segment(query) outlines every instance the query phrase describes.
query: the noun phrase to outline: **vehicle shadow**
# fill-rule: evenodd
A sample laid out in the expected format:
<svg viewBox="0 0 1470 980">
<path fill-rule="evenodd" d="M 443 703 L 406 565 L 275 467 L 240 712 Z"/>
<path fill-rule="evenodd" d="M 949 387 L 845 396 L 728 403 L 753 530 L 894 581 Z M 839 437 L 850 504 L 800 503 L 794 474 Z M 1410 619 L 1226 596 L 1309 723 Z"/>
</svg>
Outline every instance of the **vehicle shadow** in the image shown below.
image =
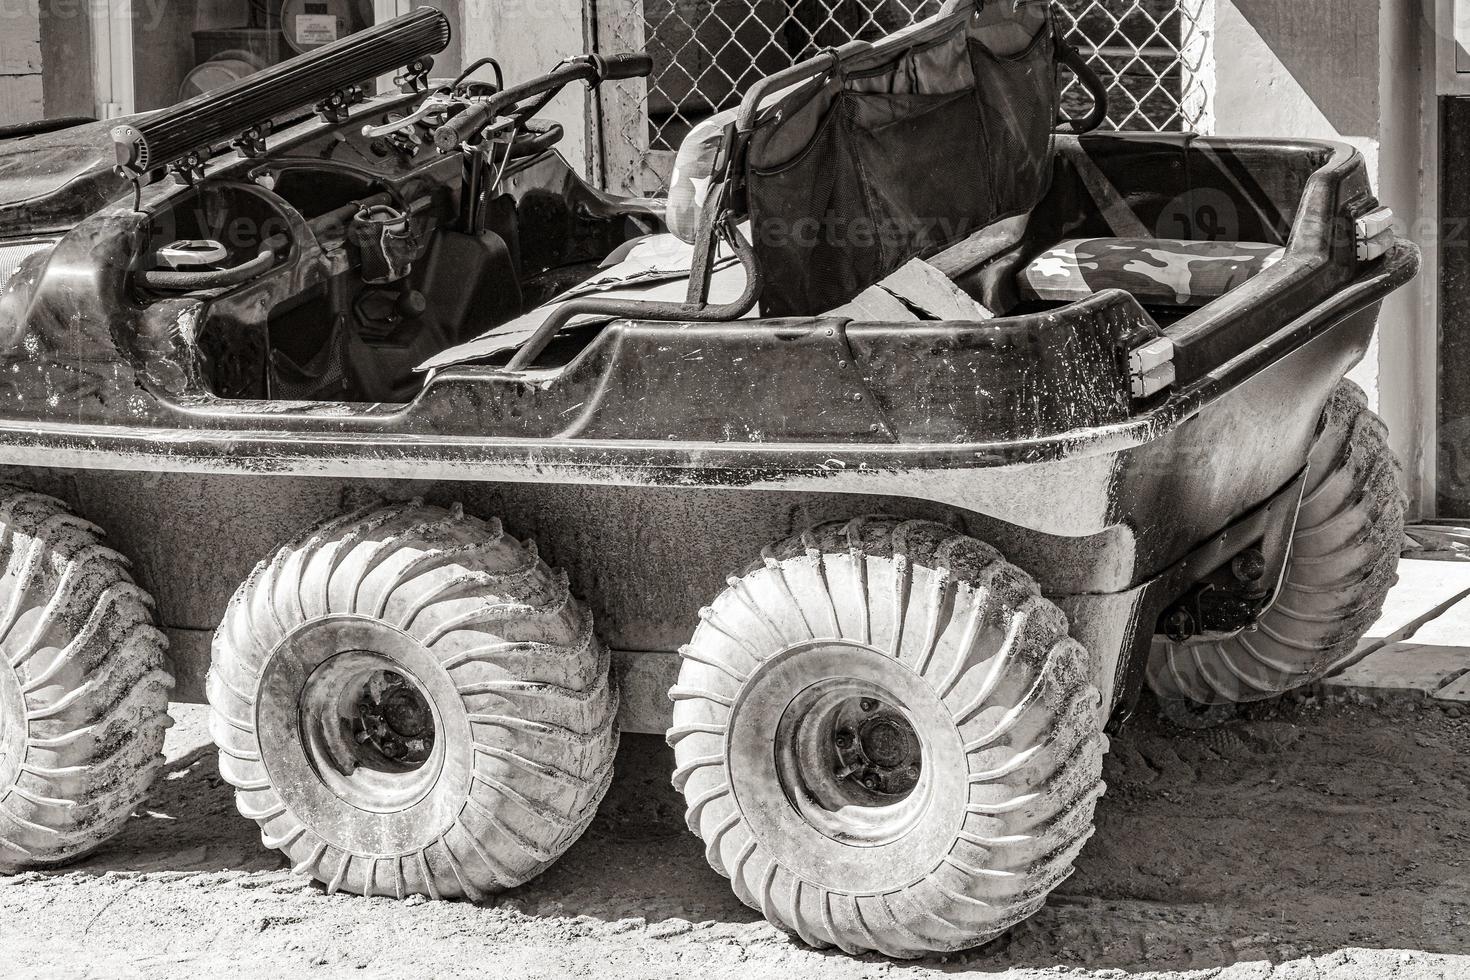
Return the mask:
<svg viewBox="0 0 1470 980">
<path fill-rule="evenodd" d="M 1074 967 L 1132 972 L 1220 968 L 1252 960 L 1280 963 L 1347 949 L 1397 949 L 1470 955 L 1470 783 L 1470 720 L 1400 703 L 1376 706 L 1324 705 L 1308 697 L 1250 709 L 1220 728 L 1199 732 L 1177 729 L 1147 713 L 1112 741 L 1096 834 L 1080 857 L 1075 874 L 1036 916 L 985 947 L 928 962 L 941 971 L 1001 972 L 1008 969 Z M 669 783 L 673 755 L 658 737 L 625 736 L 616 779 L 589 832 L 544 875 L 498 899 L 498 908 L 541 920 L 576 920 L 599 934 L 679 935 L 752 945 L 790 942 L 739 901 L 705 861 L 702 844 L 684 828 L 682 799 Z M 238 816 L 211 746 L 197 744 L 170 761 L 149 801 L 116 839 L 78 864 L 46 874 L 130 874 L 172 877 L 242 876 L 291 888 L 293 880 L 280 857 L 262 846 L 254 824 Z"/>
<path fill-rule="evenodd" d="M 1470 720 L 1397 701 L 1371 707 L 1304 696 L 1242 710 L 1222 727 L 1204 731 L 1183 730 L 1155 717 L 1152 705 L 1115 740 L 1103 774 L 1110 788 L 1099 806 L 1097 833 L 1084 851 L 1074 873 L 1039 914 L 987 946 L 930 962 L 943 970 L 999 972 L 1009 969 L 1075 967 L 1133 972 L 1219 968 L 1246 962 L 1280 963 L 1352 949 L 1387 949 L 1470 955 L 1470 779 Z M 563 860 L 517 895 L 525 909 L 543 915 L 631 916 L 749 924 L 752 937 L 769 928 L 734 898 L 725 881 L 707 868 L 700 844 L 683 828 L 682 801 L 668 783 L 673 754 L 656 738 L 627 737 L 620 759 L 619 777 L 591 831 Z"/>
<path fill-rule="evenodd" d="M 92 873 L 126 873 L 179 875 L 236 872 L 259 873 L 283 869 L 285 862 L 276 853 L 263 849 L 255 823 L 242 819 L 235 808 L 233 791 L 219 774 L 217 752 L 211 743 L 192 748 L 167 762 L 148 798 L 114 839 L 81 860 L 47 874 Z"/>
</svg>

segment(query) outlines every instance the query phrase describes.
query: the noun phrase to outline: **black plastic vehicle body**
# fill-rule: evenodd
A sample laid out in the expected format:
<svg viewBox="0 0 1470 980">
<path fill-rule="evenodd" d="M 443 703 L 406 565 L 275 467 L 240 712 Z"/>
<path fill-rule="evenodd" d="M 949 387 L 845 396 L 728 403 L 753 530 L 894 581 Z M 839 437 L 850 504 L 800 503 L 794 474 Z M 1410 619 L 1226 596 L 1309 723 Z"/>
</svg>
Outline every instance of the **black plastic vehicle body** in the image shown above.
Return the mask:
<svg viewBox="0 0 1470 980">
<path fill-rule="evenodd" d="M 196 693 L 218 607 L 257 556 L 255 526 L 301 527 L 359 491 L 481 500 L 572 568 L 614 647 L 629 653 L 673 651 L 725 574 L 805 518 L 878 508 L 945 518 L 988 541 L 1035 576 L 1072 618 L 1110 705 L 1126 699 L 1161 612 L 1193 583 L 1198 553 L 1234 526 L 1220 562 L 1262 539 L 1252 515 L 1294 486 L 1331 389 L 1368 348 L 1382 299 L 1416 272 L 1417 250 L 1400 241 L 1383 257 L 1360 263 L 1353 221 L 1376 208 L 1359 155 L 1329 143 L 1109 135 L 1076 140 L 1148 226 L 1199 214 L 1201 201 L 1229 205 L 1229 237 L 1285 247 L 1281 261 L 1219 299 L 1191 311 L 1149 309 L 1124 290 L 1108 289 L 1069 305 L 1044 305 L 977 322 L 866 323 L 831 317 L 708 323 L 625 321 L 569 331 L 528 370 L 470 363 L 437 370 L 403 401 L 370 403 L 262 397 L 272 322 L 333 291 L 355 272 L 343 222 L 371 197 L 403 211 L 421 235 L 478 270 L 444 319 L 472 335 L 533 306 L 536 277 L 598 258 L 657 219 L 657 207 L 618 200 L 586 186 L 551 152 L 514 161 L 497 205 L 517 220 L 495 245 L 456 226 L 465 204 L 461 160 L 432 150 L 388 146 L 359 134 L 419 99 L 412 95 L 366 103 L 337 123 L 313 119 L 274 136 L 267 161 L 224 154 L 197 186 L 153 183 L 135 211 L 127 188 L 78 149 L 79 130 L 37 138 L 35 190 L 0 212 L 0 230 L 56 239 L 29 253 L 0 303 L 0 462 L 112 516 L 121 537 L 143 551 L 189 556 L 184 568 L 145 565 L 141 576 L 161 601 L 187 691 Z M 220 289 L 164 294 L 141 286 L 136 275 L 159 244 L 211 230 L 215 216 L 244 218 L 250 232 L 227 242 L 232 262 L 251 260 L 274 235 L 285 241 L 267 272 Z M 959 281 L 970 293 L 1001 301 L 1016 269 L 1057 239 L 1110 233 L 1063 153 L 1049 194 L 1015 248 Z M 657 730 L 670 658 L 623 660 L 635 706 L 625 725 Z M 1156 396 L 1134 398 L 1127 355 L 1143 338 L 1173 340 L 1176 383 Z M 599 588 L 636 570 L 645 594 Z M 193 521 L 169 518 L 180 499 L 191 501 Z M 707 516 L 721 506 L 741 516 L 739 525 Z"/>
</svg>

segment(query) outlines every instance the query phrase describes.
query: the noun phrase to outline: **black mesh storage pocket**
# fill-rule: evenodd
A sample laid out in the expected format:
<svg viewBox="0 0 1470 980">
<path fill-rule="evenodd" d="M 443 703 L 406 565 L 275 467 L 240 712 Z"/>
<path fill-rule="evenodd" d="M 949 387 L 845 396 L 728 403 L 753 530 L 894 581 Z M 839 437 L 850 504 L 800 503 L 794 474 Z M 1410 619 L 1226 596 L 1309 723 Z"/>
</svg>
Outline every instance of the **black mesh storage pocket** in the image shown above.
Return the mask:
<svg viewBox="0 0 1470 980">
<path fill-rule="evenodd" d="M 1048 189 L 1052 170 L 1051 150 L 1059 100 L 1055 60 L 1055 40 L 1051 29 L 1044 29 L 1027 49 L 1013 56 L 997 56 L 981 44 L 971 42 L 970 49 L 990 158 L 993 162 L 993 185 L 998 219 L 1031 210 Z"/>
<path fill-rule="evenodd" d="M 811 142 L 795 159 L 771 170 L 753 170 L 748 185 L 748 201 L 755 246 L 767 279 L 760 304 L 764 316 L 817 315 L 841 304 L 881 277 L 882 258 L 876 236 L 856 236 L 855 229 L 871 228 L 874 222 L 857 162 L 851 150 L 850 109 L 840 98 L 832 107 Z"/>
<path fill-rule="evenodd" d="M 847 93 L 853 147 L 867 194 L 873 227 L 882 259 L 880 279 L 914 257 L 932 254 L 991 222 L 996 212 L 991 186 L 992 160 L 987 156 L 973 89 L 945 95 Z"/>
<path fill-rule="evenodd" d="M 767 278 L 761 309 L 768 316 L 813 315 L 838 307 L 912 258 L 938 250 L 989 222 L 995 213 L 983 135 L 972 89 L 941 95 L 842 92 L 810 144 L 794 160 L 770 170 L 752 169 L 748 192 L 755 241 Z"/>
</svg>

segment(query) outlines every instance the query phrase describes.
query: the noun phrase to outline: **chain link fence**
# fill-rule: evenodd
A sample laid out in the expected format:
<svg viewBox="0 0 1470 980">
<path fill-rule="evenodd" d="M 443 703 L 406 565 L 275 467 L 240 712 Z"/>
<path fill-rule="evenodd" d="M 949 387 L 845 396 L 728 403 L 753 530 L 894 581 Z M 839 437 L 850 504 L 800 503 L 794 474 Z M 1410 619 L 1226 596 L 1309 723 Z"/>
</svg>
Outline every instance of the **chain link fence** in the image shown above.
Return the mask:
<svg viewBox="0 0 1470 980">
<path fill-rule="evenodd" d="M 609 188 L 646 193 L 664 191 L 673 156 L 685 134 L 699 121 L 734 104 L 752 83 L 827 48 L 855 39 L 874 40 L 939 12 L 942 0 L 596 0 L 599 48 L 607 52 L 645 49 L 653 56 L 655 73 L 646 83 L 624 83 L 604 97 L 603 119 L 605 175 Z M 1111 128 L 1156 131 L 1207 129 L 1210 109 L 1207 81 L 1212 0 L 1057 0 L 1059 23 L 1069 39 L 1089 60 L 1109 86 Z M 1064 78 L 1063 103 L 1076 113 L 1086 110 L 1086 98 L 1073 78 Z"/>
</svg>

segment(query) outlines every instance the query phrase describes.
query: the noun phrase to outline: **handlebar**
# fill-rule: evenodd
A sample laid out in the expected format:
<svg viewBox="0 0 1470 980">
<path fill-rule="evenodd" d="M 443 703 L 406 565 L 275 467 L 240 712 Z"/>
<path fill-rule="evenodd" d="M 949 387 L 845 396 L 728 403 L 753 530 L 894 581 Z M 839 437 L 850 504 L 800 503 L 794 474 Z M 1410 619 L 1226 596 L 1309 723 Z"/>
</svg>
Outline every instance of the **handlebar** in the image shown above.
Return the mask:
<svg viewBox="0 0 1470 980">
<path fill-rule="evenodd" d="M 482 102 L 472 103 L 437 129 L 434 135 L 436 147 L 443 153 L 451 152 L 474 137 L 498 118 L 531 99 L 550 97 L 571 83 L 582 81 L 595 88 L 604 81 L 646 77 L 653 72 L 652 58 L 644 52 L 607 57 L 591 54 L 567 60 L 546 75 L 503 90 Z"/>
<path fill-rule="evenodd" d="M 488 125 L 491 117 L 486 104 L 476 103 L 468 106 L 436 129 L 434 133 L 434 141 L 437 149 L 442 153 L 448 153 L 470 140 Z"/>
</svg>

